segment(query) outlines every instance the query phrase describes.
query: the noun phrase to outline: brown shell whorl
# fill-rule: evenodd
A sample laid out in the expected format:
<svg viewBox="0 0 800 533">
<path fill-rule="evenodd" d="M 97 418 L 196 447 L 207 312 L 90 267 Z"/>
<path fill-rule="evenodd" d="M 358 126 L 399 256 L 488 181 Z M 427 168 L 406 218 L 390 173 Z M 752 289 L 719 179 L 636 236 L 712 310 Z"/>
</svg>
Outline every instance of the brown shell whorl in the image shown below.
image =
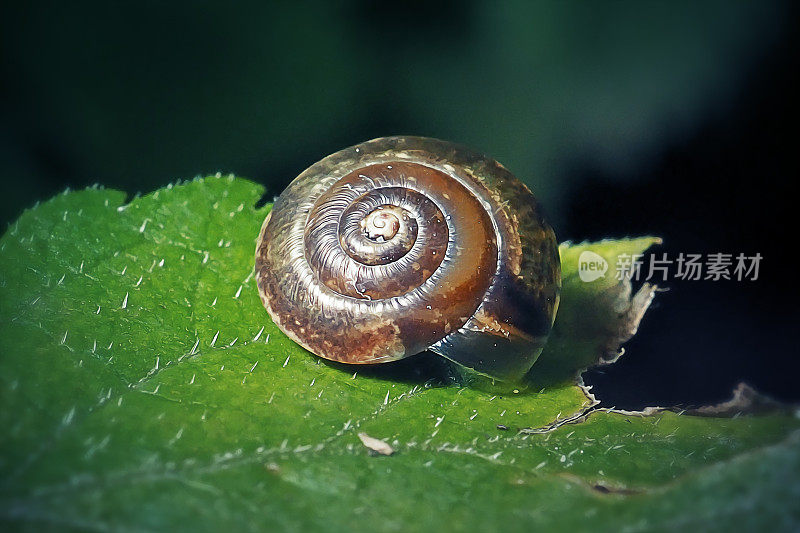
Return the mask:
<svg viewBox="0 0 800 533">
<path fill-rule="evenodd" d="M 416 137 L 379 138 L 338 152 L 316 163 L 295 179 L 276 201 L 261 231 L 256 252 L 256 267 L 259 292 L 273 320 L 295 341 L 324 358 L 351 363 L 370 363 L 394 360 L 429 349 L 485 374 L 509 380 L 526 373 L 539 354 L 551 326 L 557 304 L 560 279 L 557 246 L 552 231 L 542 219 L 531 193 L 499 164 L 448 142 Z"/>
</svg>

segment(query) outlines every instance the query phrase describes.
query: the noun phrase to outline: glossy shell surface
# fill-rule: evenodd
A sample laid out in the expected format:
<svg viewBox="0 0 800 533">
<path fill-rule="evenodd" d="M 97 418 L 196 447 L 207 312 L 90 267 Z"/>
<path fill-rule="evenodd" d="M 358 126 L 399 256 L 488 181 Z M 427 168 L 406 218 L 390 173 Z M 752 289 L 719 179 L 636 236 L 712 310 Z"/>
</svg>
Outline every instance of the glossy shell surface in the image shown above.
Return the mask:
<svg viewBox="0 0 800 533">
<path fill-rule="evenodd" d="M 476 371 L 501 380 L 516 380 L 530 369 L 545 343 L 557 310 L 560 286 L 560 264 L 556 239 L 529 189 L 499 163 L 460 146 L 440 140 L 418 137 L 385 137 L 360 144 L 329 155 L 300 174 L 277 199 L 261 229 L 256 248 L 256 273 L 260 297 L 273 320 L 290 338 L 322 358 L 349 363 L 378 363 L 400 359 L 428 349 Z"/>
</svg>

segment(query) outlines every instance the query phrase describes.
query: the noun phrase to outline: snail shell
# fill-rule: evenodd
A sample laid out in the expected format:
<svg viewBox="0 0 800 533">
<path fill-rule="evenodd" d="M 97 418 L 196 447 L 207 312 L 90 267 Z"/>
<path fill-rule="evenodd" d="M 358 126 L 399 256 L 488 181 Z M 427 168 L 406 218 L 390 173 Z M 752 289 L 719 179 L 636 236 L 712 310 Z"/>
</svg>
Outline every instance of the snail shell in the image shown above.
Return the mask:
<svg viewBox="0 0 800 533">
<path fill-rule="evenodd" d="M 295 179 L 276 200 L 261 229 L 256 248 L 256 274 L 260 296 L 273 321 L 293 340 L 320 357 L 347 363 L 377 363 L 393 361 L 429 350 L 485 375 L 502 380 L 517 380 L 531 368 L 547 340 L 559 302 L 560 264 L 556 238 L 529 189 L 497 162 L 452 143 L 424 137 L 388 137 L 376 139 L 339 151 L 312 165 Z"/>
</svg>

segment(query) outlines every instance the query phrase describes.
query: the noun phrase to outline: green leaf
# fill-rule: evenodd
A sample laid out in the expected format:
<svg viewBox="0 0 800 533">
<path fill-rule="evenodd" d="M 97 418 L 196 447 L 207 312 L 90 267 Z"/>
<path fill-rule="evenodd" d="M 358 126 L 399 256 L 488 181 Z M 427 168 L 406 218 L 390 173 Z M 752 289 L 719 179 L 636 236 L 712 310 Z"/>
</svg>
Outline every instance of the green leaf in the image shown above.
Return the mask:
<svg viewBox="0 0 800 533">
<path fill-rule="evenodd" d="M 527 382 L 509 393 L 489 392 L 450 380 L 446 361 L 427 354 L 391 365 L 356 367 L 323 362 L 294 344 L 271 323 L 257 296 L 253 275 L 254 238 L 270 206 L 255 208 L 263 188 L 245 180 L 217 176 L 168 187 L 125 204 L 122 192 L 97 189 L 66 193 L 25 212 L 0 240 L 0 526 L 20 529 L 141 530 L 201 529 L 450 530 L 616 530 L 627 525 L 631 530 L 765 528 L 791 531 L 799 525 L 800 463 L 797 416 L 777 409 L 763 416 L 711 418 L 657 410 L 633 414 L 597 408 L 594 399 L 577 383 L 582 368 L 614 359 L 619 344 L 633 334 L 655 291 L 647 284 L 632 298 L 629 283 L 616 281 L 612 268 L 601 280 L 583 283 L 576 274 L 579 252 L 590 249 L 613 265 L 617 255 L 640 253 L 658 240 L 648 238 L 561 247 L 565 286 L 554 335 Z M 375 457 L 357 434 L 385 440 L 395 453 Z"/>
</svg>

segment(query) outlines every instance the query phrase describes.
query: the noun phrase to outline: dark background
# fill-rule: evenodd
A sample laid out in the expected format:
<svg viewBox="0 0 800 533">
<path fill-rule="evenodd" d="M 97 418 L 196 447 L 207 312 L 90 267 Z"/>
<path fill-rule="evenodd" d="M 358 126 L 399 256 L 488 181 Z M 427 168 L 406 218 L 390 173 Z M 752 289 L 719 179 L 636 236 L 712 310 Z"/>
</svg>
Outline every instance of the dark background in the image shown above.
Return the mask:
<svg viewBox="0 0 800 533">
<path fill-rule="evenodd" d="M 392 134 L 428 135 L 466 144 L 497 158 L 529 185 L 546 207 L 561 241 L 656 233 L 666 240 L 659 253 L 761 253 L 764 257 L 758 282 L 672 281 L 618 364 L 586 375 L 605 404 L 634 409 L 645 405 L 694 404 L 725 399 L 740 379 L 783 400 L 800 400 L 795 382 L 800 366 L 795 332 L 800 264 L 792 252 L 797 230 L 793 182 L 797 179 L 797 9 L 789 2 L 711 2 L 517 3 L 418 1 L 406 2 L 282 3 L 140 2 L 18 3 L 0 10 L 0 221 L 6 226 L 25 208 L 64 189 L 99 183 L 133 193 L 148 192 L 174 180 L 218 171 L 235 173 L 263 183 L 274 196 L 304 168 L 327 154 L 360 141 Z"/>
</svg>

